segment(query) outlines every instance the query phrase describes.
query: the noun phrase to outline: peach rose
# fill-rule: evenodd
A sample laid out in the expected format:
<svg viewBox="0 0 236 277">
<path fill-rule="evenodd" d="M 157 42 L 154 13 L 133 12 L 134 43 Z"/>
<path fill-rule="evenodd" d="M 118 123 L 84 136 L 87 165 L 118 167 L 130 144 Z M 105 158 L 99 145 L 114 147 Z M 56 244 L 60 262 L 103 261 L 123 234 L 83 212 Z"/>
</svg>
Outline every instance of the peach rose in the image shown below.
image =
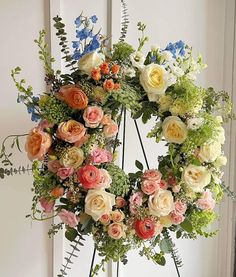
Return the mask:
<svg viewBox="0 0 236 277">
<path fill-rule="evenodd" d="M 124 208 L 122 207 L 126 206 L 127 202 L 126 201 L 123 197 L 118 196 L 118 198 L 117 196 L 115 202 L 116 200 L 116 207 L 119 208 Z"/>
<path fill-rule="evenodd" d="M 99 220 L 102 224 L 106 226 L 106 225 L 110 224 L 110 215 L 109 214 L 105 214 L 101 216 Z"/>
<path fill-rule="evenodd" d="M 69 85 L 61 87 L 59 93 L 57 94 L 57 98 L 64 101 L 65 102 L 72 108 L 75 109 L 82 110 L 86 108 L 88 104 L 88 99 L 86 95 L 80 88 L 75 86 L 76 85 Z"/>
<path fill-rule="evenodd" d="M 121 237 L 125 237 L 125 225 L 121 223 L 112 223 L 112 224 L 108 226 L 108 234 L 111 238 L 116 239 L 118 239 L 116 240 L 123 238 Z"/>
<path fill-rule="evenodd" d="M 80 123 L 74 120 L 68 120 L 70 121 L 60 123 L 57 130 L 57 137 L 61 139 L 70 143 L 74 143 L 80 140 L 85 136 L 86 130 L 86 129 L 83 124 Z"/>
<path fill-rule="evenodd" d="M 114 81 L 111 79 L 107 79 L 109 80 L 105 80 L 103 84 L 103 88 L 108 91 L 110 91 L 114 89 Z"/>
<path fill-rule="evenodd" d="M 141 189 L 145 194 L 150 195 L 157 191 L 159 187 L 159 183 L 156 181 L 148 180 L 144 180 L 141 184 Z"/>
<path fill-rule="evenodd" d="M 103 62 L 99 67 L 100 67 L 100 69 L 104 75 L 110 74 L 109 73 L 109 64 L 107 62 Z"/>
<path fill-rule="evenodd" d="M 103 111 L 101 107 L 97 106 L 90 106 L 86 108 L 83 114 L 83 118 L 87 127 L 94 128 L 98 127 L 102 120 L 103 116 Z"/>
<path fill-rule="evenodd" d="M 103 125 L 107 125 L 113 123 L 113 119 L 112 121 L 111 116 L 110 114 L 107 114 L 103 116 L 101 123 Z"/>
<path fill-rule="evenodd" d="M 102 70 L 94 68 L 91 72 L 91 76 L 93 80 L 98 81 L 101 79 L 101 75 L 100 71 Z"/>
<path fill-rule="evenodd" d="M 114 64 L 111 68 L 112 73 L 114 74 L 118 74 L 120 69 L 120 66 L 118 64 Z"/>
<path fill-rule="evenodd" d="M 112 222 L 121 222 L 123 221 L 125 217 L 124 213 L 118 210 L 114 210 L 116 211 L 112 211 L 111 216 L 112 220 L 114 221 Z"/>
<path fill-rule="evenodd" d="M 47 133 L 38 128 L 33 128 L 28 135 L 26 140 L 25 149 L 27 153 L 28 157 L 31 161 L 35 159 L 42 160 L 43 160 L 45 155 L 48 151 L 52 143 L 52 139 L 50 135 Z"/>
<path fill-rule="evenodd" d="M 115 136 L 117 134 L 118 130 L 118 126 L 113 120 L 113 122 L 109 124 L 104 126 L 103 131 L 106 138 L 111 138 Z"/>
<path fill-rule="evenodd" d="M 148 169 L 150 170 L 145 170 L 145 171 L 142 177 L 144 178 L 142 179 L 147 179 L 147 180 L 160 182 L 162 175 L 158 170 L 154 169 Z"/>
</svg>

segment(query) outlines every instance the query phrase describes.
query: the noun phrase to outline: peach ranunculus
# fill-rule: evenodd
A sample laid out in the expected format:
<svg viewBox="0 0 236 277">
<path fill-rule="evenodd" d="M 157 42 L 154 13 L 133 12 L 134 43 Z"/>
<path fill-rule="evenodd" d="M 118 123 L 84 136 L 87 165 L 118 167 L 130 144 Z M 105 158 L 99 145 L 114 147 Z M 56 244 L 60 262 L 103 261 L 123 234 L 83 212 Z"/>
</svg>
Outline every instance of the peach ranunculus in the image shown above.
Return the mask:
<svg viewBox="0 0 236 277">
<path fill-rule="evenodd" d="M 93 128 L 97 128 L 101 122 L 103 117 L 103 111 L 101 107 L 97 106 L 88 106 L 85 110 L 83 114 L 83 118 L 85 122 L 85 126 L 88 127 Z"/>
<path fill-rule="evenodd" d="M 83 124 L 74 120 L 68 120 L 70 121 L 60 123 L 57 130 L 57 137 L 61 139 L 70 143 L 74 143 L 80 140 L 85 136 L 86 130 L 86 129 Z"/>
<path fill-rule="evenodd" d="M 72 108 L 75 109 L 82 110 L 86 108 L 88 104 L 88 98 L 84 92 L 78 87 L 74 85 L 68 85 L 61 87 L 59 93 L 57 94 L 57 98 L 64 101 L 65 102 Z"/>
<path fill-rule="evenodd" d="M 115 204 L 115 195 L 107 192 L 105 190 L 101 189 L 90 189 L 87 194 L 87 195 L 85 199 L 85 213 L 89 215 L 96 221 L 98 221 L 101 216 L 105 214 L 110 214 L 112 210 L 112 208 Z"/>
<path fill-rule="evenodd" d="M 122 223 L 112 223 L 112 224 L 108 226 L 108 235 L 112 238 L 117 240 L 123 238 L 121 237 L 125 237 L 125 225 Z"/>
<path fill-rule="evenodd" d="M 50 135 L 48 133 L 44 132 L 39 128 L 33 128 L 28 135 L 26 140 L 25 149 L 27 153 L 28 157 L 31 161 L 36 159 L 39 160 L 43 160 L 45 155 L 48 151 L 52 143 L 52 139 Z"/>
<path fill-rule="evenodd" d="M 104 126 L 103 131 L 104 134 L 106 138 L 111 138 L 115 136 L 117 134 L 118 130 L 118 126 L 113 120 L 113 122 Z"/>
</svg>

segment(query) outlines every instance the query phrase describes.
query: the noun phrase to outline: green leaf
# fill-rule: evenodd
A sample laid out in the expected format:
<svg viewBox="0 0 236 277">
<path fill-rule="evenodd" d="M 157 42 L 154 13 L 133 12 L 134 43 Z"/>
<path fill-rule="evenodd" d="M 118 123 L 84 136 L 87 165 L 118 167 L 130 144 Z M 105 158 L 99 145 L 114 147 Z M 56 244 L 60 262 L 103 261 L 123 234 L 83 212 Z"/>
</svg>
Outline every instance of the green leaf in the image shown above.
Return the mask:
<svg viewBox="0 0 236 277">
<path fill-rule="evenodd" d="M 180 225 L 182 228 L 183 229 L 187 232 L 190 233 L 193 231 L 193 227 L 191 222 L 187 219 L 185 219 Z"/>
<path fill-rule="evenodd" d="M 74 241 L 76 238 L 78 234 L 77 230 L 73 228 L 68 227 L 65 233 L 65 237 L 70 241 Z"/>
<path fill-rule="evenodd" d="M 20 138 L 16 137 L 16 144 L 19 151 L 22 152 L 20 148 L 19 139 Z"/>
<path fill-rule="evenodd" d="M 135 162 L 135 166 L 140 170 L 142 171 L 143 169 L 144 168 L 142 163 L 137 160 Z"/>
<path fill-rule="evenodd" d="M 164 256 L 160 254 L 156 254 L 154 257 L 156 263 L 162 266 L 164 266 L 166 263 L 165 257 Z"/>
<path fill-rule="evenodd" d="M 159 244 L 159 246 L 162 252 L 166 253 L 170 253 L 172 249 L 172 246 L 171 241 L 170 241 L 166 239 L 162 239 Z"/>
</svg>

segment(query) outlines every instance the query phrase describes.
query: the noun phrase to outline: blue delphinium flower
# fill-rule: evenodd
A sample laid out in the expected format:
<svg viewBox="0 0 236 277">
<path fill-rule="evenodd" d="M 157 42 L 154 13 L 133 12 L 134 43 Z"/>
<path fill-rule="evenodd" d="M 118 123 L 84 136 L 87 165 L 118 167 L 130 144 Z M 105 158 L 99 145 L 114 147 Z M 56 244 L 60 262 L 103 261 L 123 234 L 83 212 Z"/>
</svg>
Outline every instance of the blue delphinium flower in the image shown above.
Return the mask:
<svg viewBox="0 0 236 277">
<path fill-rule="evenodd" d="M 78 60 L 82 57 L 81 52 L 81 51 L 76 49 L 74 52 L 73 56 L 72 56 L 74 60 Z"/>
<path fill-rule="evenodd" d="M 185 43 L 181 40 L 177 41 L 177 42 L 173 44 L 174 43 L 169 43 L 165 49 L 166 50 L 170 51 L 172 54 L 173 58 L 176 58 L 177 54 L 178 55 L 182 56 L 185 55 Z"/>
<path fill-rule="evenodd" d="M 90 17 L 90 19 L 92 23 L 96 23 L 98 19 L 96 15 L 94 15 Z"/>
<path fill-rule="evenodd" d="M 72 41 L 72 47 L 76 49 L 78 49 L 80 46 L 80 42 L 78 41 Z"/>
<path fill-rule="evenodd" d="M 154 55 L 151 56 L 151 61 L 154 62 L 156 61 L 156 56 Z"/>
<path fill-rule="evenodd" d="M 75 23 L 77 28 L 79 28 L 81 25 L 81 16 L 80 16 L 76 18 Z"/>
<path fill-rule="evenodd" d="M 34 113 L 32 113 L 31 118 L 31 119 L 33 122 L 37 122 L 40 118 L 40 116 L 38 114 Z"/>
<path fill-rule="evenodd" d="M 81 40 L 84 40 L 88 38 L 90 34 L 90 30 L 86 28 L 81 29 L 83 30 L 76 30 L 77 35 L 75 36 Z"/>
</svg>

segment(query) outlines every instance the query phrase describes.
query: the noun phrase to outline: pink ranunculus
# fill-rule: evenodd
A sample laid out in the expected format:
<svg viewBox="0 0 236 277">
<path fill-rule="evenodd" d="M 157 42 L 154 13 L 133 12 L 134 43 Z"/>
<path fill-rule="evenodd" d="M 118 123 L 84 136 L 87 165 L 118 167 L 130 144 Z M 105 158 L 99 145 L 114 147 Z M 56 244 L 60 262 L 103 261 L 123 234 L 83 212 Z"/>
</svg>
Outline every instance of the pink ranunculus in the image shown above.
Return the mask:
<svg viewBox="0 0 236 277">
<path fill-rule="evenodd" d="M 143 200 L 143 193 L 141 191 L 137 191 L 139 192 L 134 193 L 129 199 L 130 204 L 129 207 L 132 214 L 136 214 L 137 212 L 138 206 L 139 208 L 142 204 Z"/>
<path fill-rule="evenodd" d="M 74 120 L 68 120 L 70 121 L 63 122 L 59 124 L 57 131 L 57 137 L 65 141 L 70 143 L 74 143 L 80 140 L 85 136 L 86 130 L 86 129 L 83 124 Z"/>
<path fill-rule="evenodd" d="M 44 119 L 40 121 L 38 125 L 39 128 L 43 130 L 49 128 L 51 128 L 55 125 L 53 124 L 48 122 L 48 120 Z"/>
<path fill-rule="evenodd" d="M 83 118 L 85 122 L 86 127 L 94 128 L 98 127 L 102 120 L 103 116 L 103 111 L 101 107 L 97 106 L 89 106 L 84 110 L 83 117 Z"/>
<path fill-rule="evenodd" d="M 112 182 L 112 179 L 110 175 L 107 170 L 103 169 L 99 169 L 100 171 L 100 180 L 96 187 L 97 188 L 109 188 Z"/>
<path fill-rule="evenodd" d="M 160 182 L 161 180 L 162 174 L 160 173 L 161 172 L 155 169 L 148 169 L 150 170 L 146 170 L 143 175 L 143 179 L 146 179 L 147 180 Z"/>
<path fill-rule="evenodd" d="M 63 168 L 59 168 L 57 172 L 57 176 L 61 178 L 63 180 L 64 180 L 69 177 L 74 173 L 74 168 L 70 167 L 61 167 Z"/>
<path fill-rule="evenodd" d="M 166 181 L 162 180 L 161 180 L 159 185 L 161 189 L 167 189 L 168 187 L 168 185 Z"/>
<path fill-rule="evenodd" d="M 150 195 L 157 191 L 159 188 L 159 182 L 151 180 L 147 180 L 149 179 L 142 181 L 141 185 L 141 189 L 143 192 L 144 193 L 148 195 Z"/>
<path fill-rule="evenodd" d="M 118 126 L 113 120 L 113 122 L 104 126 L 103 131 L 106 138 L 111 138 L 115 136 L 116 136 L 116 135 L 118 131 Z"/>
<path fill-rule="evenodd" d="M 187 205 L 179 200 L 178 199 L 175 203 L 175 212 L 182 214 L 183 214 L 185 213 L 187 209 Z"/>
<path fill-rule="evenodd" d="M 62 209 L 59 214 L 58 214 L 63 223 L 64 223 L 72 228 L 73 228 L 77 226 L 79 222 L 79 220 L 78 216 L 75 215 L 75 213 L 68 211 L 64 209 Z"/>
<path fill-rule="evenodd" d="M 53 210 L 54 204 L 55 206 L 55 201 L 51 200 L 49 200 L 49 201 L 44 198 L 41 198 L 39 201 L 41 206 L 44 210 L 45 213 L 51 213 Z"/>
<path fill-rule="evenodd" d="M 98 146 L 97 148 L 96 148 L 91 152 L 90 157 L 90 161 L 93 163 L 98 164 L 110 162 L 112 161 L 113 156 L 111 152 L 104 149 L 99 148 Z"/>
<path fill-rule="evenodd" d="M 83 188 L 88 189 L 92 189 L 97 188 L 98 185 L 101 180 L 101 170 L 96 167 L 92 165 L 86 165 L 82 167 L 77 171 L 77 177 L 79 182 L 82 184 Z"/>
<path fill-rule="evenodd" d="M 57 173 L 58 169 L 62 167 L 62 166 L 59 161 L 60 160 L 50 160 L 47 165 L 49 171 L 53 173 Z"/>
<path fill-rule="evenodd" d="M 174 212 L 171 213 L 171 220 L 173 224 L 177 225 L 183 222 L 185 218 L 185 217 L 184 215 L 174 211 Z"/>
<path fill-rule="evenodd" d="M 207 191 L 204 191 L 202 196 L 199 200 L 198 198 L 197 205 L 198 207 L 203 210 L 213 210 L 215 206 L 215 201 L 212 196 L 212 192 L 208 189 L 205 190 Z"/>
</svg>

